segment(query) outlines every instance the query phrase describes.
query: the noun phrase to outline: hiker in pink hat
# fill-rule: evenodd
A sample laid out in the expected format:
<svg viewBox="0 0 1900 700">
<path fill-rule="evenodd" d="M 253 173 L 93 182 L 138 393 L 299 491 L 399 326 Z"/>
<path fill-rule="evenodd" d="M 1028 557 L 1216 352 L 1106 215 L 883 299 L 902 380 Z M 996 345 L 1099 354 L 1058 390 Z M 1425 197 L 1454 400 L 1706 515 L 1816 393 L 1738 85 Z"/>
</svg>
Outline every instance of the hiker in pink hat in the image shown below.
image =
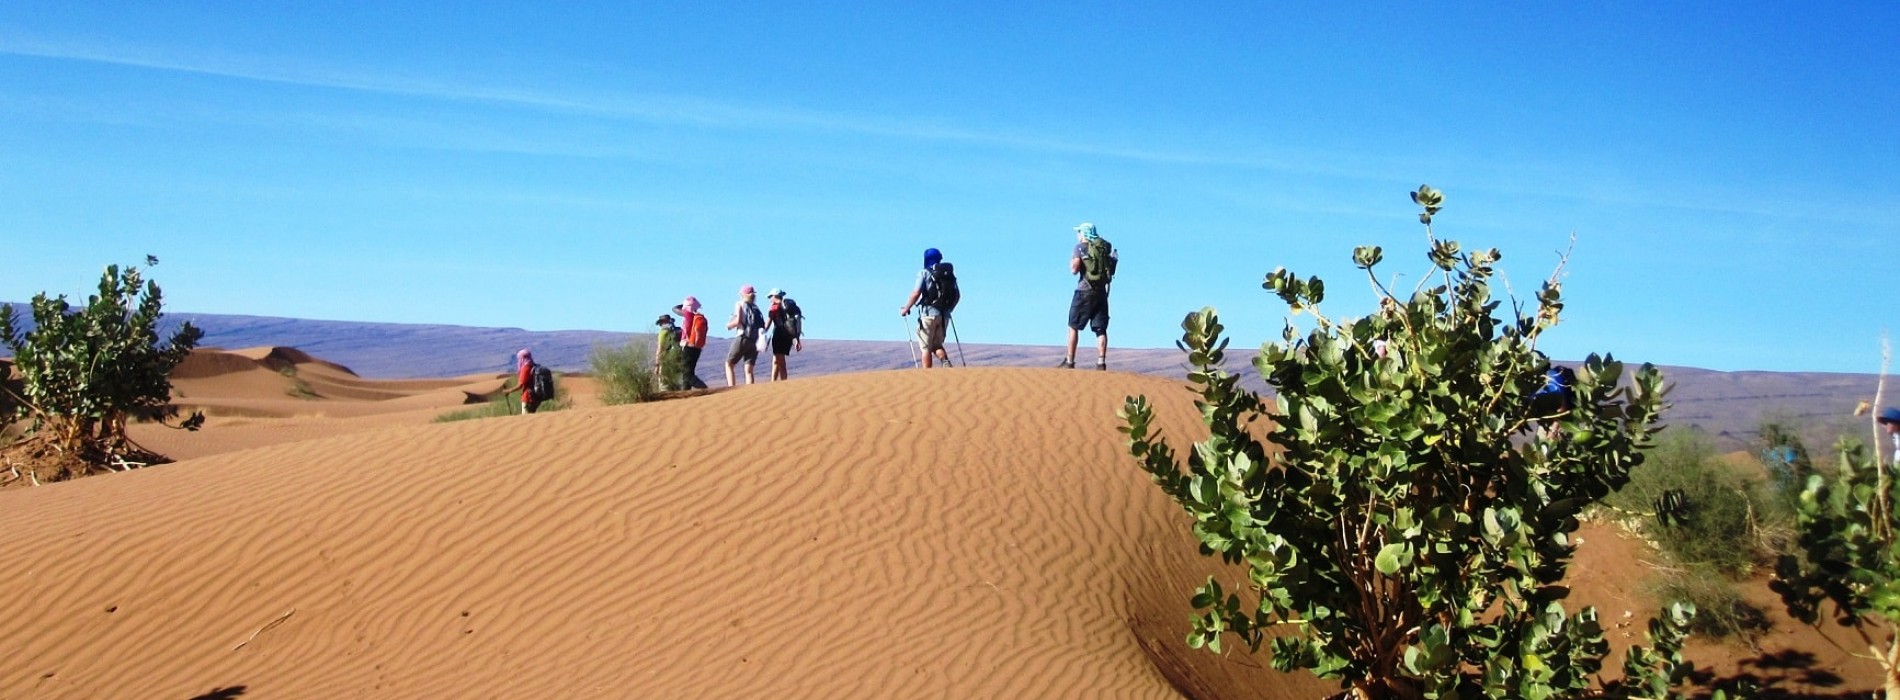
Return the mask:
<svg viewBox="0 0 1900 700">
<path fill-rule="evenodd" d="M 741 361 L 745 362 L 746 384 L 754 384 L 756 363 L 759 352 L 758 343 L 765 325 L 764 319 L 756 303 L 756 293 L 752 285 L 743 285 L 739 292 L 739 298 L 725 328 L 738 332 L 733 339 L 726 360 L 725 376 L 729 387 L 737 385 L 735 374 L 736 365 Z"/>
<path fill-rule="evenodd" d="M 546 367 L 535 362 L 529 348 L 522 348 L 516 353 L 517 373 L 517 388 L 506 391 L 504 395 L 518 391 L 521 393 L 521 409 L 524 414 L 535 413 L 543 402 L 553 398 L 552 372 Z"/>
<path fill-rule="evenodd" d="M 697 374 L 697 366 L 706 342 L 708 325 L 704 315 L 699 312 L 701 305 L 694 296 L 686 296 L 682 303 L 673 307 L 672 312 L 682 317 L 681 326 L 681 366 L 680 371 L 683 378 L 683 389 L 704 389 L 708 387 Z"/>
</svg>

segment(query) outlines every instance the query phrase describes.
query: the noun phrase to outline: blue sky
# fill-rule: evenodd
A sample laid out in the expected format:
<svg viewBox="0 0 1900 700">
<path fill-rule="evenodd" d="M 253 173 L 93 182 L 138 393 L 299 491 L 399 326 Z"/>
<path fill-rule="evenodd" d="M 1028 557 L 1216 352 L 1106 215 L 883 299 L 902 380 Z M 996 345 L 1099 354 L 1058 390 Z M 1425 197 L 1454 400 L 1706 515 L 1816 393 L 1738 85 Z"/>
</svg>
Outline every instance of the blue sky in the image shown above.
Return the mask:
<svg viewBox="0 0 1900 700">
<path fill-rule="evenodd" d="M 104 264 L 160 256 L 156 276 L 173 311 L 552 329 L 639 330 L 689 292 L 721 318 L 742 283 L 790 290 L 816 337 L 901 340 L 897 314 L 925 247 L 940 247 L 963 279 L 962 341 L 1053 345 L 1063 340 L 1074 224 L 1092 220 L 1122 252 L 1110 337 L 1117 347 L 1167 347 L 1183 312 L 1216 305 L 1240 347 L 1278 335 L 1286 310 L 1258 286 L 1275 266 L 1328 279 L 1330 316 L 1363 315 L 1373 298 L 1349 259 L 1353 245 L 1384 246 L 1383 276 L 1409 288 L 1428 267 L 1409 191 L 1427 182 L 1448 194 L 1435 232 L 1471 247 L 1499 247 L 1510 286 L 1527 299 L 1576 236 L 1566 274 L 1567 320 L 1543 345 L 1558 359 L 1609 351 L 1624 359 L 1730 370 L 1877 371 L 1900 243 L 1900 4 L 1882 3 L 1259 4 L 731 3 L 121 3 L 27 1 L 0 5 L 0 300 L 23 301 L 39 290 L 84 297 Z"/>
</svg>

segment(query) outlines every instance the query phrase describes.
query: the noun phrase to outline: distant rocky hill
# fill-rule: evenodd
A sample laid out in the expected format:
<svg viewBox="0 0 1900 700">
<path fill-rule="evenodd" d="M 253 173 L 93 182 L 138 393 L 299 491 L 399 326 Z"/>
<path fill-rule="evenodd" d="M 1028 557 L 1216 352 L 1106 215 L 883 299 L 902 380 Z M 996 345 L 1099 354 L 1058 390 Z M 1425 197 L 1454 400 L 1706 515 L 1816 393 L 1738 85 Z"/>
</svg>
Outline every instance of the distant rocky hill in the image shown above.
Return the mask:
<svg viewBox="0 0 1900 700">
<path fill-rule="evenodd" d="M 205 330 L 204 346 L 230 348 L 290 346 L 347 367 L 361 376 L 373 378 L 445 377 L 510 371 L 515 350 L 530 346 L 539 360 L 564 371 L 584 371 L 592 347 L 633 342 L 652 343 L 652 335 L 588 330 L 530 331 L 524 329 L 312 320 L 236 315 L 173 313 L 166 316 L 167 325 L 188 321 Z M 1811 447 L 1824 450 L 1841 433 L 1868 440 L 1864 421 L 1850 417 L 1857 402 L 1872 397 L 1877 377 L 1870 374 L 1774 372 L 1730 372 L 1664 366 L 1672 387 L 1667 421 L 1674 426 L 1706 431 L 1725 449 L 1744 449 L 1762 419 L 1782 419 L 1802 426 Z M 809 339 L 791 361 L 792 377 L 911 367 L 914 363 L 911 347 L 901 342 Z M 1053 366 L 1062 354 L 1056 346 L 966 344 L 953 350 L 971 365 Z M 1183 355 L 1170 349 L 1113 349 L 1110 362 L 1116 371 L 1181 377 Z M 715 385 L 723 384 L 722 364 L 728 340 L 717 336 L 710 341 L 699 374 Z M 1257 391 L 1266 388 L 1251 367 L 1251 344 L 1236 343 L 1227 364 Z M 15 303 L 17 313 L 29 311 Z"/>
</svg>

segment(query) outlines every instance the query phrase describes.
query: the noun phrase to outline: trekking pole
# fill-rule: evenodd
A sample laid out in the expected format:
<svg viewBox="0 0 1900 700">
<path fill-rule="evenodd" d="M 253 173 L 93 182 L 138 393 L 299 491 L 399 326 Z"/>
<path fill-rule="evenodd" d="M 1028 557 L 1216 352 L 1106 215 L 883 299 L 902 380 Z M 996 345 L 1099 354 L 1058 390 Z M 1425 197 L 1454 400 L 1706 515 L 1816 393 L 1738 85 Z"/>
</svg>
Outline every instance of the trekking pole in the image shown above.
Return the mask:
<svg viewBox="0 0 1900 700">
<path fill-rule="evenodd" d="M 959 366 L 968 367 L 966 359 L 965 361 L 963 350 L 960 341 L 960 337 L 958 337 L 953 317 L 948 319 L 950 327 L 958 348 L 958 362 Z"/>
<path fill-rule="evenodd" d="M 918 349 L 915 335 L 904 321 L 904 319 L 900 318 L 900 326 L 904 327 L 904 334 L 906 338 L 907 348 L 912 356 L 914 367 L 921 367 L 921 359 L 918 354 Z"/>
</svg>

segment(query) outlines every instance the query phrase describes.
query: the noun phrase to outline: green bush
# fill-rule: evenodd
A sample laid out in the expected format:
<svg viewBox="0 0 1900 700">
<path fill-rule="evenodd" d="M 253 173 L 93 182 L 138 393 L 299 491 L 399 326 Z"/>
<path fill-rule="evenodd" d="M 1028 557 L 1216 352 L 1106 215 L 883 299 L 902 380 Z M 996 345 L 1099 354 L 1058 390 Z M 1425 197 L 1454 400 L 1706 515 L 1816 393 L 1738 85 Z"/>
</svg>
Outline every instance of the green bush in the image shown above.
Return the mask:
<svg viewBox="0 0 1900 700">
<path fill-rule="evenodd" d="M 621 346 L 596 345 L 589 355 L 590 372 L 599 383 L 600 398 L 605 405 L 618 405 L 650 401 L 664 389 L 654 372 L 651 342 L 637 337 Z"/>
<path fill-rule="evenodd" d="M 1785 540 L 1793 516 L 1785 500 L 1777 495 L 1765 478 L 1749 478 L 1721 459 L 1711 441 L 1700 432 L 1674 431 L 1665 434 L 1648 453 L 1643 465 L 1631 471 L 1631 483 L 1605 502 L 1628 513 L 1643 513 L 1655 508 L 1665 493 L 1674 492 L 1682 505 L 1665 526 L 1658 518 L 1642 518 L 1638 527 L 1645 537 L 1654 541 L 1676 567 L 1700 566 L 1733 581 L 1748 578 L 1758 566 L 1772 564 Z"/>
<path fill-rule="evenodd" d="M 1685 601 L 1695 605 L 1695 615 L 1689 626 L 1690 632 L 1716 639 L 1739 638 L 1750 641 L 1772 628 L 1765 610 L 1750 602 L 1741 594 L 1739 586 L 1727 579 L 1727 573 L 1707 564 L 1693 564 L 1679 568 L 1666 569 L 1646 585 L 1645 592 L 1655 601 Z"/>
<path fill-rule="evenodd" d="M 1834 622 L 1859 634 L 1883 669 L 1885 697 L 1900 700 L 1900 637 L 1893 633 L 1900 623 L 1900 519 L 1893 510 L 1900 484 L 1892 464 L 1883 464 L 1877 451 L 1869 451 L 1856 440 L 1844 437 L 1837 445 L 1833 472 L 1808 474 L 1796 502 L 1796 548 L 1777 562 L 1775 579 L 1771 583 L 1791 617 L 1815 625 L 1831 605 Z"/>
<path fill-rule="evenodd" d="M 1187 314 L 1181 341 L 1207 438 L 1178 454 L 1157 428 L 1146 397 L 1128 397 L 1122 410 L 1129 450 L 1160 488 L 1189 514 L 1201 552 L 1247 568 L 1248 600 L 1211 577 L 1190 601 L 1197 610 L 1187 642 L 1218 652 L 1229 634 L 1256 651 L 1268 645 L 1275 670 L 1305 670 L 1336 681 L 1356 698 L 1662 698 L 1692 670 L 1680 653 L 1694 609 L 1675 603 L 1649 625 L 1652 647 L 1631 646 L 1620 683 L 1597 684 L 1608 645 L 1595 609 L 1567 612 L 1563 579 L 1573 553 L 1578 513 L 1627 483 L 1631 469 L 1642 463 L 1662 405 L 1662 375 L 1650 365 L 1628 374 L 1614 358 L 1591 355 L 1577 371 L 1572 406 L 1546 409 L 1531 402 L 1549 364 L 1536 353 L 1537 338 L 1557 324 L 1563 307 L 1558 274 L 1545 281 L 1530 309 L 1514 305 L 1505 319 L 1490 292 L 1498 250 L 1463 251 L 1457 243 L 1432 237 L 1430 223 L 1444 198 L 1423 186 L 1411 196 L 1423 209 L 1431 268 L 1417 291 L 1402 297 L 1387 290 L 1374 270 L 1384 257 L 1377 247 L 1359 247 L 1352 255 L 1380 301 L 1372 315 L 1336 320 L 1320 314 L 1325 283 L 1277 268 L 1262 284 L 1297 314 L 1312 313 L 1314 328 L 1303 336 L 1289 320 L 1281 339 L 1264 344 L 1253 364 L 1276 394 L 1264 400 L 1223 368 L 1227 339 L 1214 309 Z"/>
<path fill-rule="evenodd" d="M 30 303 L 33 329 L 24 333 L 12 305 L 0 305 L 0 343 L 12 352 L 22 381 L 10 417 L 28 420 L 29 461 L 47 461 L 55 469 L 47 478 L 74 478 L 94 471 L 167 461 L 132 442 L 124 429 L 131 420 L 168 420 L 179 414 L 171 404 L 170 373 L 196 345 L 203 333 L 188 322 L 162 343 L 157 328 L 162 315 L 162 294 L 156 282 L 144 279 L 138 267 L 107 266 L 95 293 L 76 311 L 64 296 L 35 295 Z M 203 414 L 193 414 L 178 427 L 195 430 L 203 422 Z M 157 259 L 147 256 L 147 266 L 156 265 Z"/>
</svg>

